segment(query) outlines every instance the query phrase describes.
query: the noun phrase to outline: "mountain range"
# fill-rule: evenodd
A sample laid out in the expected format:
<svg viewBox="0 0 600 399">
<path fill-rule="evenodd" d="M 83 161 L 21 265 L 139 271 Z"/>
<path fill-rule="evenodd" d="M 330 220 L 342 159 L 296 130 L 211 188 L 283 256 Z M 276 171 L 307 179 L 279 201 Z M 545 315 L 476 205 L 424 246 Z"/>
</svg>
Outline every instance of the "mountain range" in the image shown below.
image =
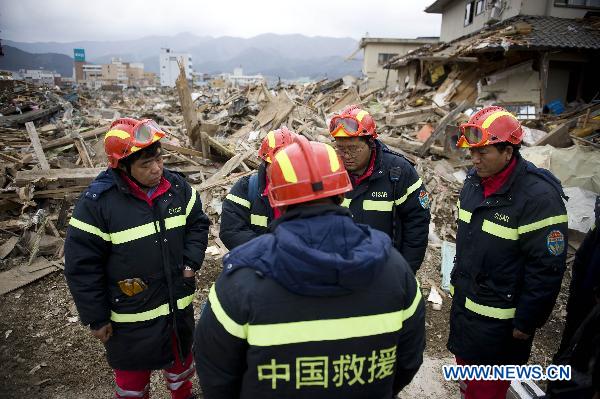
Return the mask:
<svg viewBox="0 0 600 399">
<path fill-rule="evenodd" d="M 146 70 L 159 73 L 159 48 L 169 47 L 175 52 L 186 52 L 191 54 L 193 62 L 193 69 L 198 72 L 211 73 L 232 72 L 235 67 L 241 66 L 246 74 L 255 74 L 260 73 L 266 76 L 290 79 L 302 77 L 308 77 L 316 79 L 324 77 L 335 78 L 348 74 L 360 76 L 361 60 L 345 61 L 346 57 L 356 50 L 358 42 L 351 38 L 312 37 L 296 34 L 284 35 L 264 34 L 250 38 L 197 36 L 189 33 L 182 33 L 172 36 L 149 36 L 134 40 L 112 41 L 83 41 L 63 43 L 53 42 L 41 42 L 29 43 L 4 40 L 5 48 L 13 47 L 24 52 L 31 53 L 31 58 L 49 53 L 72 57 L 74 48 L 84 48 L 87 62 L 98 63 L 108 63 L 115 56 L 126 62 L 143 62 Z M 0 69 L 7 62 L 0 57 Z M 7 56 L 11 56 L 12 50 L 7 52 Z"/>
</svg>

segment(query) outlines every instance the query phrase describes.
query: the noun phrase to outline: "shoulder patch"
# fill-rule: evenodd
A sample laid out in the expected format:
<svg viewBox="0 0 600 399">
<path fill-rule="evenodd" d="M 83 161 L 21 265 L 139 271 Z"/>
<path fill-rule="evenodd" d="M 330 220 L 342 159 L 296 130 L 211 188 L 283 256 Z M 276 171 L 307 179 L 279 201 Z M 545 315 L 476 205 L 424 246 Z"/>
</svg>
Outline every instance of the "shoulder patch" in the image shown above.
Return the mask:
<svg viewBox="0 0 600 399">
<path fill-rule="evenodd" d="M 549 253 L 555 256 L 561 255 L 565 249 L 565 241 L 564 236 L 562 232 L 558 230 L 552 230 L 547 237 L 546 243 Z"/>
<path fill-rule="evenodd" d="M 430 199 L 429 194 L 426 190 L 422 189 L 419 193 L 418 198 L 420 204 L 423 209 L 429 209 L 430 207 Z"/>
</svg>

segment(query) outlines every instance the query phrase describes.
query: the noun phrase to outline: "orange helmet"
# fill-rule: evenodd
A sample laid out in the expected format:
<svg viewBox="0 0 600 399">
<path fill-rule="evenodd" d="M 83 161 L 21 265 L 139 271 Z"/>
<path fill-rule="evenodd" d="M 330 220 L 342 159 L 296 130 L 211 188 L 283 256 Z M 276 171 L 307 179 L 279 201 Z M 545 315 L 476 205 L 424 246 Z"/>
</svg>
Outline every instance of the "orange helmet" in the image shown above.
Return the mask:
<svg viewBox="0 0 600 399">
<path fill-rule="evenodd" d="M 457 143 L 457 147 L 463 148 L 478 147 L 504 142 L 515 144 L 521 143 L 523 135 L 523 130 L 520 123 L 515 116 L 502 107 L 496 106 L 490 106 L 482 109 L 472 115 L 468 122 L 460 125 L 459 127 L 461 134 Z"/>
<path fill-rule="evenodd" d="M 352 190 L 352 185 L 349 177 L 341 161 L 333 148 L 327 144 L 316 142 L 310 142 L 304 137 L 296 135 L 292 144 L 283 148 L 274 155 L 273 163 L 267 171 L 270 184 L 268 195 L 271 206 L 276 207 L 306 202 L 339 194 Z"/>
<path fill-rule="evenodd" d="M 104 143 L 105 152 L 107 155 L 110 167 L 116 168 L 120 159 L 124 158 L 139 150 L 144 148 L 159 140 L 166 135 L 152 119 L 137 120 L 132 118 L 121 118 L 114 121 L 111 125 L 109 131 L 105 134 Z"/>
<path fill-rule="evenodd" d="M 293 142 L 293 138 L 296 134 L 288 129 L 287 127 L 283 126 L 279 129 L 270 131 L 269 132 L 262 141 L 258 154 L 260 158 L 267 162 L 271 162 L 270 154 L 274 153 L 283 147 Z"/>
<path fill-rule="evenodd" d="M 329 129 L 330 133 L 334 138 L 341 137 L 370 136 L 373 138 L 377 138 L 376 125 L 372 116 L 366 111 L 360 108 L 356 105 L 350 105 L 345 108 L 340 113 L 335 115 L 331 120 L 329 124 Z"/>
</svg>

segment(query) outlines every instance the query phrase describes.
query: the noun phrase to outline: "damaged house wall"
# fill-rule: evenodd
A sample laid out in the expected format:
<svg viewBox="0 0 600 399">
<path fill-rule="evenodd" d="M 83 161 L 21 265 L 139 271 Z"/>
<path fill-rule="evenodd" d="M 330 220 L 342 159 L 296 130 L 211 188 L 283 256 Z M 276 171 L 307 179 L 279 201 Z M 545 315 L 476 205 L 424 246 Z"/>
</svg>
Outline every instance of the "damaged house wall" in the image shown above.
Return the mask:
<svg viewBox="0 0 600 399">
<path fill-rule="evenodd" d="M 537 109 L 540 105 L 540 82 L 538 72 L 533 70 L 532 61 L 528 61 L 508 68 L 496 73 L 484 77 L 480 82 L 480 89 L 478 98 L 483 99 L 495 99 L 496 102 L 503 104 L 517 103 L 535 105 Z"/>
</svg>

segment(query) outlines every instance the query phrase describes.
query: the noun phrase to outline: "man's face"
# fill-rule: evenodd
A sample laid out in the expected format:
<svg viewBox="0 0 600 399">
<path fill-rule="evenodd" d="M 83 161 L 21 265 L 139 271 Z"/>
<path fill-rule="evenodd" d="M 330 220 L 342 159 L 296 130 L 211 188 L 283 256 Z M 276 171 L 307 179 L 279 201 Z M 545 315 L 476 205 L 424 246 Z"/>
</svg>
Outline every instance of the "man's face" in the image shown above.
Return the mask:
<svg viewBox="0 0 600 399">
<path fill-rule="evenodd" d="M 512 147 L 506 147 L 504 151 L 499 151 L 494 145 L 488 145 L 483 147 L 471 148 L 469 149 L 473 165 L 479 177 L 484 178 L 492 176 L 501 171 L 507 164 L 511 158 L 513 151 Z"/>
<path fill-rule="evenodd" d="M 163 168 L 162 149 L 159 148 L 157 155 L 147 158 L 141 158 L 135 161 L 131 165 L 131 174 L 137 181 L 146 186 L 151 187 L 158 185 L 163 173 Z"/>
<path fill-rule="evenodd" d="M 345 167 L 350 173 L 354 173 L 361 172 L 367 168 L 370 159 L 371 149 L 367 142 L 358 137 L 341 137 L 335 139 L 335 147 L 337 152 L 342 159 Z"/>
</svg>

